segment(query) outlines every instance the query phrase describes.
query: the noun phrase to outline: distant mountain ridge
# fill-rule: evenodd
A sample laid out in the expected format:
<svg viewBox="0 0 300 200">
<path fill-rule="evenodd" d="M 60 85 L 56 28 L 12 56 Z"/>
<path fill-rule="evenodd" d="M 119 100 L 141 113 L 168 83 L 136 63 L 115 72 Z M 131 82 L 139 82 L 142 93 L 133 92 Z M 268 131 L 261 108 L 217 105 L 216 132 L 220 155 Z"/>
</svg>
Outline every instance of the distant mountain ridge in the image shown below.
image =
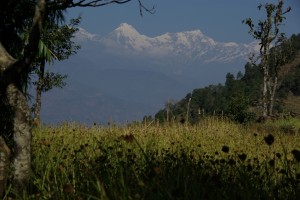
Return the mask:
<svg viewBox="0 0 300 200">
<path fill-rule="evenodd" d="M 205 35 L 199 30 L 188 31 L 175 33 L 167 33 L 154 37 L 150 37 L 141 34 L 132 26 L 126 23 L 122 23 L 114 30 L 106 36 L 102 37 L 95 34 L 92 34 L 81 28 L 76 35 L 77 40 L 88 40 L 97 42 L 109 48 L 114 48 L 116 53 L 122 52 L 125 50 L 131 50 L 125 53 L 137 54 L 141 54 L 158 57 L 173 56 L 183 56 L 191 60 L 200 60 L 205 63 L 214 62 L 229 62 L 236 59 L 247 59 L 250 52 L 254 52 L 258 51 L 258 46 L 256 42 L 248 44 L 240 44 L 233 42 L 218 42 L 211 38 Z"/>
<path fill-rule="evenodd" d="M 185 94 L 196 88 L 202 87 L 207 85 L 225 82 L 225 76 L 227 72 L 236 73 L 243 69 L 250 52 L 257 51 L 256 43 L 242 44 L 231 42 L 219 42 L 205 35 L 199 30 L 186 31 L 177 33 L 166 33 L 155 37 L 151 37 L 141 34 L 131 25 L 124 23 L 106 35 L 93 34 L 81 28 L 76 34 L 74 41 L 82 46 L 78 53 L 65 61 L 56 63 L 51 68 L 55 71 L 68 75 L 67 86 L 61 90 L 55 90 L 43 95 L 42 119 L 46 122 L 55 123 L 65 120 L 82 122 L 86 123 L 114 121 L 119 123 L 142 119 L 146 115 L 152 115 L 160 109 L 164 107 L 166 102 L 170 100 L 175 101 L 179 99 Z"/>
</svg>

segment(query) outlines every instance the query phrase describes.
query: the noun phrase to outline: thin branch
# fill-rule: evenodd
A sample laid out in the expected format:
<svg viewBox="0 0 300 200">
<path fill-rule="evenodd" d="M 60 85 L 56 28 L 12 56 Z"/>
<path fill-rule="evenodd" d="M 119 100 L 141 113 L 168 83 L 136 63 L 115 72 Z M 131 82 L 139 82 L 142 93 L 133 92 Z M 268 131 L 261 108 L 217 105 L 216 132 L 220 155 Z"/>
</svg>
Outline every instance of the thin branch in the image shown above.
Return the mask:
<svg viewBox="0 0 300 200">
<path fill-rule="evenodd" d="M 80 0 L 79 2 L 75 3 L 71 2 L 68 6 L 68 8 L 73 7 L 97 7 L 104 6 L 110 4 L 116 3 L 117 4 L 123 4 L 131 1 L 133 0 L 112 0 L 108 1 L 104 0 L 94 0 L 90 1 L 84 0 Z"/>
<path fill-rule="evenodd" d="M 143 10 L 145 10 L 145 11 L 150 13 L 153 14 L 155 13 L 155 7 L 154 6 L 150 9 L 149 9 L 142 4 L 141 0 L 138 0 L 140 9 L 140 15 L 143 16 Z"/>
<path fill-rule="evenodd" d="M 50 9 L 52 6 L 54 9 L 58 9 L 56 8 L 63 10 L 68 8 L 77 7 L 99 7 L 111 4 L 124 4 L 129 2 L 133 0 L 80 0 L 76 2 L 75 2 L 72 0 L 66 0 L 59 4 L 56 2 L 55 1 L 50 4 L 49 5 Z M 138 0 L 140 10 L 140 14 L 141 16 L 143 15 L 143 11 L 145 11 L 152 14 L 155 13 L 155 7 L 153 6 L 152 8 L 148 8 L 143 4 L 141 0 Z"/>
</svg>

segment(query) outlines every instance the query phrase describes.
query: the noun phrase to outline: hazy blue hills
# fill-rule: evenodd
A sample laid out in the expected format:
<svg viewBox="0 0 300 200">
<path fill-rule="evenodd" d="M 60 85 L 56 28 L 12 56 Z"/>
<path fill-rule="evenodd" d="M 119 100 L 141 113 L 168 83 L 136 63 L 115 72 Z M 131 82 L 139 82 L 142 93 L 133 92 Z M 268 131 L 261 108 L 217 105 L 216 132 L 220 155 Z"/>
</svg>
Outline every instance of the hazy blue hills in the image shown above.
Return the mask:
<svg viewBox="0 0 300 200">
<path fill-rule="evenodd" d="M 77 121 L 87 123 L 107 123 L 108 121 L 123 122 L 141 119 L 144 115 L 152 115 L 162 108 L 168 100 L 178 100 L 185 94 L 196 88 L 225 81 L 225 76 L 228 71 L 234 73 L 243 69 L 249 53 L 257 48 L 256 43 L 244 44 L 218 42 L 203 34 L 200 30 L 188 31 L 180 33 L 168 33 L 155 37 L 149 37 L 141 34 L 131 26 L 124 23 L 106 36 L 101 36 L 89 33 L 83 29 L 78 32 L 74 40 L 83 47 L 77 54 L 66 61 L 57 63 L 53 66 L 50 66 L 51 70 L 58 71 L 69 75 L 67 82 L 69 84 L 63 89 L 51 91 L 43 95 L 42 118 L 46 123 L 54 123 L 64 121 Z"/>
</svg>

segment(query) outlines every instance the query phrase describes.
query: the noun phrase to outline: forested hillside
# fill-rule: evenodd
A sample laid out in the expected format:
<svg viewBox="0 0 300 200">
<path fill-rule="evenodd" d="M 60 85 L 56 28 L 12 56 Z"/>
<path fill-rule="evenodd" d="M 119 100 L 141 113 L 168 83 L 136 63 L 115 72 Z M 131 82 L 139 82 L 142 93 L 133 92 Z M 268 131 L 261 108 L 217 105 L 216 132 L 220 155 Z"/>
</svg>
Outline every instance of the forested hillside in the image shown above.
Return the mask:
<svg viewBox="0 0 300 200">
<path fill-rule="evenodd" d="M 261 114 L 260 110 L 261 102 L 263 74 L 261 69 L 260 64 L 256 64 L 246 63 L 244 73 L 239 72 L 235 75 L 227 72 L 225 84 L 212 85 L 202 88 L 195 89 L 184 98 L 176 103 L 167 102 L 165 108 L 159 111 L 154 117 L 160 121 L 166 121 L 173 120 L 183 122 L 187 121 L 194 123 L 204 116 L 215 115 L 228 117 L 233 120 L 243 123 L 249 121 L 257 119 Z M 276 73 L 278 77 L 278 82 L 277 91 L 275 96 L 274 115 L 278 115 L 283 113 L 296 112 L 300 112 L 299 103 L 297 103 L 300 98 L 300 34 L 293 35 L 285 42 L 280 46 L 271 49 L 269 66 L 274 74 Z M 276 66 L 279 56 L 281 56 L 280 67 L 272 70 L 272 66 Z"/>
</svg>

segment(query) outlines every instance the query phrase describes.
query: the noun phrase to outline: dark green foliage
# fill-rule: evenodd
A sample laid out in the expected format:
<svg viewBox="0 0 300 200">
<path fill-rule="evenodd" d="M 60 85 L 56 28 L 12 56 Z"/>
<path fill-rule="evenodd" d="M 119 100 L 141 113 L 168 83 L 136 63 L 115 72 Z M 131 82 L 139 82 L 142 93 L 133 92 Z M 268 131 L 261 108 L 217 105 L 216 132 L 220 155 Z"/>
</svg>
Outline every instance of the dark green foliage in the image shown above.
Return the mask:
<svg viewBox="0 0 300 200">
<path fill-rule="evenodd" d="M 18 58 L 21 56 L 21 52 L 23 48 L 22 33 L 30 28 L 31 24 L 32 12 L 33 14 L 36 2 L 35 0 L 22 0 L 20 1 L 1 1 L 0 6 L 0 38 L 1 42 L 6 49 L 13 57 Z"/>
<path fill-rule="evenodd" d="M 228 106 L 226 110 L 226 115 L 231 119 L 235 121 L 240 123 L 244 123 L 252 121 L 255 119 L 255 113 L 249 112 L 248 110 L 249 106 L 249 102 L 247 98 L 241 94 L 231 97 L 228 101 Z"/>
<path fill-rule="evenodd" d="M 262 80 L 263 78 L 261 68 L 257 66 L 247 63 L 245 66 L 245 73 L 243 77 L 242 78 L 242 82 L 244 83 L 245 89 L 245 93 L 246 93 L 250 103 L 253 105 L 257 105 L 259 100 L 261 96 L 261 92 Z"/>
<path fill-rule="evenodd" d="M 298 50 L 299 52 L 300 48 L 300 34 L 295 35 L 294 33 L 290 38 L 290 42 L 292 46 L 293 51 L 293 55 L 295 56 Z"/>
<path fill-rule="evenodd" d="M 221 116 L 226 116 L 236 121 L 243 123 L 253 119 L 254 114 L 248 112 L 248 108 L 250 105 L 252 98 L 252 94 L 259 95 L 259 91 L 248 94 L 247 91 L 253 91 L 253 89 L 248 82 L 253 81 L 248 76 L 253 76 L 257 75 L 258 79 L 260 79 L 260 76 L 254 73 L 260 73 L 252 67 L 247 64 L 247 70 L 245 76 L 239 71 L 237 80 L 232 73 L 227 73 L 225 85 L 217 84 L 219 85 L 212 85 L 202 88 L 196 89 L 190 94 L 176 104 L 171 106 L 171 111 L 174 117 L 177 121 L 186 120 L 187 105 L 190 97 L 191 99 L 189 115 L 189 122 L 196 123 L 201 118 L 208 115 Z M 161 109 L 154 117 L 160 121 L 164 121 L 166 119 L 165 115 L 166 111 Z M 254 87 L 260 88 L 256 83 Z M 252 99 L 257 101 L 257 97 Z"/>
<path fill-rule="evenodd" d="M 287 74 L 280 87 L 278 91 L 278 96 L 282 98 L 286 98 L 288 95 L 290 91 L 293 95 L 298 96 L 300 95 L 300 65 L 298 65 L 298 66 L 292 69 L 289 74 Z"/>
<path fill-rule="evenodd" d="M 42 92 L 46 92 L 50 90 L 54 87 L 59 88 L 63 88 L 66 84 L 67 83 L 63 81 L 67 78 L 67 75 L 63 75 L 58 73 L 55 73 L 47 71 L 46 72 L 44 75 L 44 77 L 42 87 Z M 36 85 L 39 83 L 36 81 L 32 84 Z"/>
</svg>

